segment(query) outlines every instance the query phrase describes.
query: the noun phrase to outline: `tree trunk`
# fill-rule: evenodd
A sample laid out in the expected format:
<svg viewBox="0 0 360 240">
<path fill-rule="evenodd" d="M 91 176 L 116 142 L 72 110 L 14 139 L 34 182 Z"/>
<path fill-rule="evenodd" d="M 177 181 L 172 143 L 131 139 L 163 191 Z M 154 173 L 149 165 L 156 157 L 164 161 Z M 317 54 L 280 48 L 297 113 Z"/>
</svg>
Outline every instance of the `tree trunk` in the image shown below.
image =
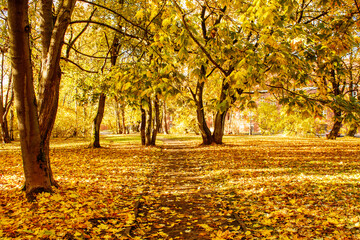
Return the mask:
<svg viewBox="0 0 360 240">
<path fill-rule="evenodd" d="M 123 130 L 122 130 L 124 134 L 128 134 L 127 133 L 125 122 L 125 106 L 121 106 L 120 110 L 121 109 L 122 120 L 122 124 Z"/>
<path fill-rule="evenodd" d="M 142 145 L 146 145 L 146 112 L 142 105 L 140 106 L 141 114 L 141 123 L 140 127 L 141 137 L 141 141 Z"/>
<path fill-rule="evenodd" d="M 338 137 L 341 126 L 343 120 L 341 111 L 334 110 L 334 120 L 335 120 L 332 128 L 330 132 L 327 136 L 327 139 L 331 139 L 334 140 Z"/>
<path fill-rule="evenodd" d="M 152 111 L 152 106 L 151 99 L 149 96 L 148 101 L 148 112 L 147 110 L 148 114 L 147 124 L 146 133 L 146 145 L 150 145 L 151 144 L 151 140 L 152 124 L 153 120 Z"/>
<path fill-rule="evenodd" d="M 163 132 L 166 134 L 169 134 L 169 132 L 167 118 L 166 102 L 164 100 L 163 111 L 163 124 L 164 128 Z"/>
<path fill-rule="evenodd" d="M 225 77 L 223 80 L 220 98 L 219 100 L 220 104 L 223 104 L 223 107 L 220 109 L 218 109 L 215 117 L 214 126 L 213 140 L 216 144 L 220 144 L 224 143 L 222 141 L 224 133 L 224 129 L 225 125 L 226 115 L 229 109 L 229 105 L 226 101 L 225 103 L 228 94 L 227 91 L 228 91 L 230 86 L 229 83 L 225 82 Z M 233 96 L 232 95 L 232 99 L 233 103 L 235 101 L 235 97 Z"/>
<path fill-rule="evenodd" d="M 116 123 L 116 132 L 117 134 L 121 134 L 123 133 L 123 129 L 121 124 L 120 113 L 118 98 L 115 95 L 115 107 Z"/>
<path fill-rule="evenodd" d="M 10 117 L 9 115 L 10 119 L 9 130 L 10 140 L 13 141 L 15 140 L 14 135 L 14 116 L 13 109 L 10 109 Z"/>
<path fill-rule="evenodd" d="M 100 148 L 100 126 L 103 118 L 105 106 L 105 103 L 106 97 L 104 93 L 101 93 L 99 97 L 98 108 L 96 116 L 94 119 L 93 124 L 93 141 L 92 146 L 95 148 Z"/>
<path fill-rule="evenodd" d="M 151 144 L 149 145 L 155 146 L 156 144 L 156 140 L 157 134 L 159 131 L 161 126 L 160 121 L 160 113 L 159 100 L 157 96 L 155 96 L 154 106 L 155 112 L 155 116 L 154 120 L 152 136 L 151 140 Z"/>
<path fill-rule="evenodd" d="M 208 127 L 207 122 L 206 124 L 205 113 L 203 103 L 203 93 L 205 81 L 204 83 L 203 79 L 198 79 L 195 93 L 190 89 L 193 98 L 196 104 L 197 118 L 198 126 L 202 137 L 203 143 L 201 144 L 206 145 L 211 145 L 213 141 L 210 129 Z M 207 77 L 206 76 L 206 70 L 204 66 L 202 64 L 201 69 L 201 73 L 203 78 Z"/>
<path fill-rule="evenodd" d="M 7 118 L 3 119 L 3 121 L 1 125 L 2 133 L 2 139 L 3 143 L 9 143 L 11 142 L 11 138 L 9 132 L 7 119 L 5 119 Z"/>
<path fill-rule="evenodd" d="M 76 97 L 75 99 L 75 110 L 74 108 L 75 112 L 75 129 L 72 135 L 73 137 L 77 137 L 79 135 L 78 124 L 79 120 L 78 122 L 78 102 Z M 77 96 L 78 91 L 77 90 L 77 86 L 75 89 L 75 93 Z"/>
<path fill-rule="evenodd" d="M 53 16 L 53 1 L 49 0 L 41 0 L 40 10 L 41 12 L 40 25 L 42 52 L 42 64 L 39 85 L 39 96 L 38 100 L 39 122 L 41 138 L 44 145 L 45 158 L 50 172 L 49 174 L 52 185 L 58 186 L 55 180 L 54 180 L 50 165 L 49 151 L 50 147 L 50 137 L 55 121 L 58 107 L 59 97 L 59 90 L 61 77 L 60 60 L 62 49 L 64 36 L 71 19 L 71 15 L 77 0 L 64 0 L 60 8 L 56 17 Z"/>
<path fill-rule="evenodd" d="M 205 114 L 203 104 L 202 95 L 202 91 L 204 90 L 201 90 L 201 94 L 198 94 L 198 99 L 196 102 L 196 107 L 198 124 L 203 141 L 204 146 L 205 145 L 209 145 L 213 143 L 212 139 L 211 132 L 207 125 L 205 118 Z M 202 85 L 201 89 L 203 89 L 204 82 L 199 84 Z"/>
<path fill-rule="evenodd" d="M 227 110 L 222 112 L 218 110 L 215 118 L 214 129 L 213 137 L 213 141 L 217 144 L 221 144 L 223 143 L 222 141 L 224 133 L 225 120 L 227 112 Z"/>
<path fill-rule="evenodd" d="M 350 128 L 347 135 L 353 137 L 354 137 L 357 132 L 358 128 L 356 124 L 354 123 L 353 122 L 350 126 Z"/>
<path fill-rule="evenodd" d="M 8 2 L 8 9 L 9 31 L 11 46 L 11 56 L 13 72 L 15 100 L 15 104 L 17 112 L 23 163 L 25 176 L 25 185 L 26 195 L 29 201 L 34 200 L 37 193 L 42 192 L 51 192 L 51 185 L 48 166 L 46 156 L 44 152 L 44 143 L 41 138 L 36 101 L 33 83 L 33 77 L 29 39 L 30 27 L 28 17 L 28 0 L 13 0 Z"/>
</svg>

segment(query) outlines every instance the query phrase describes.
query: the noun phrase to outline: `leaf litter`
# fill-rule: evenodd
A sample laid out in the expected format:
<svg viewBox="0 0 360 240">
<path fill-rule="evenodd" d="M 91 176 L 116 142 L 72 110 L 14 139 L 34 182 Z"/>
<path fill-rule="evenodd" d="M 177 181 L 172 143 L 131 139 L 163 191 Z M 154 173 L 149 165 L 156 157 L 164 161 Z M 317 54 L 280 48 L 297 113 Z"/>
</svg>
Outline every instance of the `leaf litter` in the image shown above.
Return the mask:
<svg viewBox="0 0 360 240">
<path fill-rule="evenodd" d="M 100 149 L 85 148 L 86 143 L 66 144 L 56 139 L 51 152 L 52 168 L 61 187 L 52 194 L 45 193 L 40 195 L 36 202 L 28 203 L 20 190 L 23 180 L 20 150 L 17 143 L 2 145 L 0 149 L 0 239 L 7 239 L 276 239 L 360 239 L 360 192 L 359 188 L 360 170 L 359 140 L 346 138 L 335 141 L 316 139 L 261 137 L 228 138 L 223 146 L 200 146 L 193 142 L 166 141 L 158 148 L 144 148 L 136 144 L 124 144 L 113 142 Z"/>
</svg>

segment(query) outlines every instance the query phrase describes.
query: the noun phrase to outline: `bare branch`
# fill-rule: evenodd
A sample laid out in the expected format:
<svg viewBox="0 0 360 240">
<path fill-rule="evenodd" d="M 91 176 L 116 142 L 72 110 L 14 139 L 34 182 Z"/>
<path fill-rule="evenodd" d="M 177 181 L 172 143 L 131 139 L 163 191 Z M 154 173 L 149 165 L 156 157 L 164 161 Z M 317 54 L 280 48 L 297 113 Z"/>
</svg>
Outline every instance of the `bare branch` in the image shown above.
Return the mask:
<svg viewBox="0 0 360 240">
<path fill-rule="evenodd" d="M 281 86 L 275 86 L 267 84 L 265 85 L 271 88 L 281 89 L 285 91 L 295 95 L 298 96 L 305 98 L 307 100 L 309 100 L 319 102 L 323 104 L 327 104 L 331 102 L 329 100 L 325 100 L 313 98 L 310 97 L 296 92 L 285 88 Z"/>
<path fill-rule="evenodd" d="M 111 26 L 102 22 L 99 22 L 91 20 L 78 20 L 70 22 L 70 24 L 83 23 L 91 23 L 106 27 L 107 28 L 111 29 L 119 33 L 124 35 L 125 36 L 136 39 L 140 40 L 138 39 L 141 39 L 137 36 L 126 33 L 122 31 L 121 30 Z"/>
<path fill-rule="evenodd" d="M 70 49 L 72 49 L 72 48 L 75 43 L 79 38 L 86 30 L 90 24 L 91 23 L 87 23 L 85 26 L 80 32 L 73 40 L 69 42 L 68 47 L 66 51 L 66 58 L 69 58 L 70 53 Z M 92 16 L 93 16 L 97 9 L 95 8 L 90 15 L 89 19 L 87 20 L 91 20 Z"/>
<path fill-rule="evenodd" d="M 315 17 L 314 17 L 311 19 L 305 22 L 304 24 L 308 24 L 315 20 L 316 20 L 322 17 L 327 15 L 328 13 L 328 11 L 324 11 L 326 12 L 323 12 L 319 15 Z"/>
<path fill-rule="evenodd" d="M 71 49 L 72 49 L 77 53 L 82 55 L 86 57 L 97 59 L 110 59 L 110 57 L 96 56 L 87 54 L 82 52 L 78 50 L 72 46 Z M 65 45 L 69 45 L 69 43 L 64 42 Z M 122 53 L 117 56 L 120 56 L 124 54 L 125 53 Z"/>
<path fill-rule="evenodd" d="M 63 57 L 61 57 L 61 59 L 73 64 L 74 65 L 80 69 L 80 70 L 90 73 L 99 73 L 96 71 L 87 70 L 83 68 L 78 64 L 71 60 Z"/>
</svg>

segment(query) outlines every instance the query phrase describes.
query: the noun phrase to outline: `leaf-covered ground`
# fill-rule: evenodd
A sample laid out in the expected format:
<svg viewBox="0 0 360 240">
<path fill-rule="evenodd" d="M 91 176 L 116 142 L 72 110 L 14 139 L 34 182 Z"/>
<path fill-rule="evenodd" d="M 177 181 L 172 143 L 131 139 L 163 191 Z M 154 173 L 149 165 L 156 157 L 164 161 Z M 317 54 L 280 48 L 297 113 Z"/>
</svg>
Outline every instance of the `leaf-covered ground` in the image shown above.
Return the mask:
<svg viewBox="0 0 360 240">
<path fill-rule="evenodd" d="M 227 137 L 223 146 L 199 146 L 200 140 L 196 138 L 167 139 L 161 135 L 158 148 L 144 148 L 127 137 L 116 137 L 106 140 L 102 149 L 87 148 L 88 143 L 78 140 L 53 140 L 52 159 L 52 168 L 61 187 L 52 194 L 43 194 L 33 203 L 28 203 L 20 189 L 23 182 L 22 165 L 19 146 L 17 142 L 0 146 L 0 239 L 360 239 L 360 140 L 347 138 L 336 140 L 272 137 Z"/>
</svg>

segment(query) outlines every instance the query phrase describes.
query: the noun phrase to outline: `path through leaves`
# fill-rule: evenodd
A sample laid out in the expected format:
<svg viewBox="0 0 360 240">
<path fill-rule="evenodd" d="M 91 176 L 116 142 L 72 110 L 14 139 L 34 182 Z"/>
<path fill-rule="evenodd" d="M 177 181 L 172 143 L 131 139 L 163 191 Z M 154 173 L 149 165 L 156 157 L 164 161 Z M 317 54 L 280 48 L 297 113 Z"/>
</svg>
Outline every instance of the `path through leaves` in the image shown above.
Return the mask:
<svg viewBox="0 0 360 240">
<path fill-rule="evenodd" d="M 130 144 L 119 141 L 110 141 L 103 149 L 88 149 L 84 141 L 76 140 L 67 141 L 53 140 L 52 156 L 53 170 L 61 186 L 52 194 L 42 194 L 35 203 L 27 203 L 23 193 L 19 190 L 23 182 L 21 156 L 18 144 L 2 145 L 0 151 L 0 239 L 7 239 L 360 239 L 360 157 L 359 153 L 360 141 L 356 139 L 343 139 L 337 140 L 267 137 L 233 137 L 225 139 L 226 145 L 220 146 L 198 147 L 199 141 L 173 141 L 164 139 L 160 147 L 144 148 L 137 144 Z"/>
</svg>

